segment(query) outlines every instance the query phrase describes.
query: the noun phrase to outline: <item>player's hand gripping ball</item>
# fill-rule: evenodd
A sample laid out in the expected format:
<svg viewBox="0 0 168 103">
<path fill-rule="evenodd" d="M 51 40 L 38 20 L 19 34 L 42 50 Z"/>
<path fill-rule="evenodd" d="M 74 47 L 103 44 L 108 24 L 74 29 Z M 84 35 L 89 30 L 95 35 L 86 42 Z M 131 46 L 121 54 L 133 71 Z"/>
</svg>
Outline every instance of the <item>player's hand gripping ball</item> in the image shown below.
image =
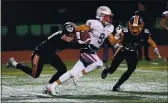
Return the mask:
<svg viewBox="0 0 168 103">
<path fill-rule="evenodd" d="M 81 31 L 80 34 L 80 39 L 83 41 L 85 41 L 90 38 L 90 33 L 89 35 L 88 31 Z"/>
</svg>

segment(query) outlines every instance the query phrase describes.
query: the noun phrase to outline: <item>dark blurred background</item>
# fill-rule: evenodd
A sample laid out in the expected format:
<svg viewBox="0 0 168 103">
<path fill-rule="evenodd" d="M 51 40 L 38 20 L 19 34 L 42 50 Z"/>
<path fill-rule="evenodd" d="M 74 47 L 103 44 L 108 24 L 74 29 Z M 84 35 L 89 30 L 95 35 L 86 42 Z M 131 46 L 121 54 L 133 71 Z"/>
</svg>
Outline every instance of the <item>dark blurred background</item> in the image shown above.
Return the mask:
<svg viewBox="0 0 168 103">
<path fill-rule="evenodd" d="M 47 36 L 54 32 L 61 29 L 62 24 L 63 24 L 68 21 L 70 21 L 74 22 L 78 24 L 83 24 L 85 23 L 87 19 L 94 19 L 96 15 L 96 10 L 99 6 L 104 5 L 109 6 L 114 14 L 114 16 L 113 21 L 114 25 L 120 24 L 126 26 L 129 19 L 134 13 L 137 9 L 137 0 L 107 0 L 109 1 L 104 0 L 100 1 L 101 0 L 87 0 L 83 1 L 79 0 L 71 1 L 73 0 L 67 1 L 63 0 L 61 1 L 55 0 L 57 1 L 51 0 L 36 0 L 32 1 L 28 0 L 3 0 L 2 3 L 2 11 L 1 15 L 2 21 L 1 19 L 2 24 L 1 29 L 2 47 L 1 51 L 16 50 L 32 50 L 40 43 L 44 40 L 45 40 Z M 144 0 L 143 2 L 145 3 L 146 7 L 151 14 L 151 18 L 154 18 L 152 22 L 153 23 L 152 34 L 153 39 L 155 40 L 158 45 L 168 45 L 168 36 L 167 32 L 161 29 L 159 24 L 161 16 L 163 11 L 165 11 L 165 1 L 163 0 Z"/>
</svg>

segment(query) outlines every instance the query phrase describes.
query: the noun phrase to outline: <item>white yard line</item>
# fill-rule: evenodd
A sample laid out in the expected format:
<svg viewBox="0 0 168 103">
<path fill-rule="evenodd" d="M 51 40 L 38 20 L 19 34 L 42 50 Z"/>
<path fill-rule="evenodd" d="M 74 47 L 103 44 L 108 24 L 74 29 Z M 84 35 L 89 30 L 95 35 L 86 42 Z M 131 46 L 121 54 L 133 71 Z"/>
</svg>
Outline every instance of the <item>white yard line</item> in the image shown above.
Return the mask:
<svg viewBox="0 0 168 103">
<path fill-rule="evenodd" d="M 13 91 L 17 91 L 26 93 L 35 95 L 39 96 L 48 97 L 53 97 L 51 96 L 46 94 L 38 93 L 27 91 L 23 89 L 18 89 L 6 86 L 2 85 L 2 87 L 9 89 L 11 89 Z"/>
<path fill-rule="evenodd" d="M 51 100 L 56 101 L 52 99 L 56 99 L 58 102 L 58 98 L 53 98 L 55 97 L 47 94 L 37 93 L 34 91 L 35 92 L 29 91 L 24 90 L 26 89 L 18 89 L 7 86 L 2 85 L 2 87 L 3 87 L 12 91 L 18 91 L 23 93 L 24 91 L 24 93 L 33 94 L 33 95 L 47 97 L 51 97 L 51 99 L 50 100 L 53 101 Z M 61 98 L 63 99 L 59 98 L 59 103 L 62 102 L 69 102 L 80 103 L 81 101 L 82 100 L 72 99 L 74 100 L 70 99 Z M 24 101 L 31 102 L 29 101 L 34 102 L 43 102 L 41 101 L 45 102 L 43 101 L 45 100 L 36 98 L 32 100 L 26 100 L 16 101 L 19 102 L 26 102 Z M 14 102 L 12 101 L 11 101 L 12 103 Z M 10 102 L 9 100 L 8 102 Z M 47 101 L 49 102 L 51 101 Z"/>
</svg>

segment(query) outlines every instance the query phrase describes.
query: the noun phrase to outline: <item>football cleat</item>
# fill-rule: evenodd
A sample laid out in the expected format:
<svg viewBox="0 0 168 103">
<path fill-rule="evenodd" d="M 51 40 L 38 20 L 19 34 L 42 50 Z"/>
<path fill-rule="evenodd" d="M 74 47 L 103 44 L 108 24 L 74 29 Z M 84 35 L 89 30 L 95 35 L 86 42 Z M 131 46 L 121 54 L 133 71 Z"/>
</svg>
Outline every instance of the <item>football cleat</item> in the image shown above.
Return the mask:
<svg viewBox="0 0 168 103">
<path fill-rule="evenodd" d="M 120 87 L 116 87 L 114 86 L 112 90 L 113 91 L 118 92 L 122 92 L 123 91 Z"/>
<path fill-rule="evenodd" d="M 43 89 L 42 93 L 44 94 L 48 94 L 47 88 L 47 84 Z"/>
<path fill-rule="evenodd" d="M 11 67 L 15 67 L 16 62 L 14 58 L 12 56 L 12 59 L 11 57 L 6 65 L 7 68 Z"/>
<path fill-rule="evenodd" d="M 47 89 L 46 93 L 47 93 L 51 95 L 57 95 L 55 89 L 55 87 L 54 89 L 51 85 L 51 87 L 47 87 Z"/>
<path fill-rule="evenodd" d="M 101 78 L 104 79 L 107 77 L 108 73 L 108 68 L 110 67 L 106 66 L 104 70 L 103 70 L 101 74 Z"/>
</svg>

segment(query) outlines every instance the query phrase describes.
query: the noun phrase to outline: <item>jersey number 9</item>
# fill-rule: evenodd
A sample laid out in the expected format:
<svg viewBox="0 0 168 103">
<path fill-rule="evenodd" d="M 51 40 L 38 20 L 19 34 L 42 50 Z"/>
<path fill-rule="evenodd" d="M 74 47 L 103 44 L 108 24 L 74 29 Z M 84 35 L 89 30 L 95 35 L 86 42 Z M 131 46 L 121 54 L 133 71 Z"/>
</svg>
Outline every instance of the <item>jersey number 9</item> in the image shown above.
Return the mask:
<svg viewBox="0 0 168 103">
<path fill-rule="evenodd" d="M 98 41 L 99 44 L 103 44 L 102 43 L 104 39 L 105 35 L 106 34 L 102 33 L 101 34 Z"/>
</svg>

